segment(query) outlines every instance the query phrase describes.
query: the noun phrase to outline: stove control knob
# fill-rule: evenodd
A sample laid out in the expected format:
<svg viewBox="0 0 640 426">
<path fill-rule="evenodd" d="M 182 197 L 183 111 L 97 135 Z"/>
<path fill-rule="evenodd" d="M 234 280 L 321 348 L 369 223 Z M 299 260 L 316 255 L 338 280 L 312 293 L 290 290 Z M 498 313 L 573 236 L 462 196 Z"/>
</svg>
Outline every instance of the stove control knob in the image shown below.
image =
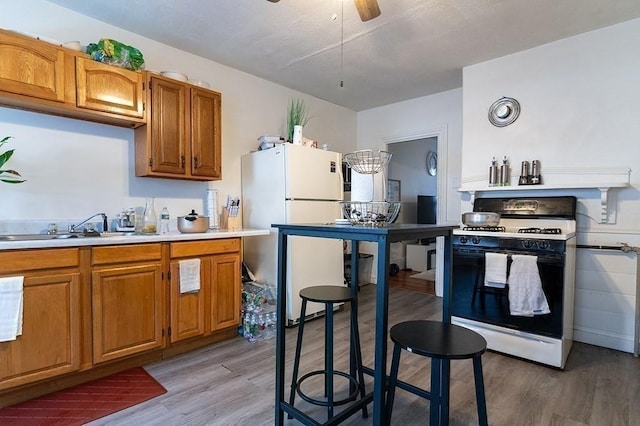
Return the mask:
<svg viewBox="0 0 640 426">
<path fill-rule="evenodd" d="M 463 236 L 459 238 L 461 239 L 459 240 L 461 244 L 466 244 L 468 240 L 467 239 L 467 238 Z"/>
<path fill-rule="evenodd" d="M 472 243 L 477 245 L 478 244 L 480 243 L 480 238 L 476 236 L 473 236 L 472 239 Z"/>
<path fill-rule="evenodd" d="M 522 243 L 523 247 L 526 248 L 531 248 L 533 246 L 533 242 L 530 240 L 523 240 Z"/>
<path fill-rule="evenodd" d="M 540 241 L 538 245 L 540 249 L 545 249 L 549 248 L 550 245 L 548 241 Z"/>
</svg>

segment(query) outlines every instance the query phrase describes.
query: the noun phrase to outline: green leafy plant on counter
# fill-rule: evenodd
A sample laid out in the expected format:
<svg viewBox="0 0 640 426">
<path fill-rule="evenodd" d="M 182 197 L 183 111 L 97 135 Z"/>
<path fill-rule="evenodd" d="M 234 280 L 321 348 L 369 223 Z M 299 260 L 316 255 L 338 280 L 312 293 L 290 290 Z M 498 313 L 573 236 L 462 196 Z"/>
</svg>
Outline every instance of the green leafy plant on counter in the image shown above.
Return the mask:
<svg viewBox="0 0 640 426">
<path fill-rule="evenodd" d="M 287 140 L 291 142 L 293 139 L 294 126 L 297 125 L 305 126 L 310 119 L 309 114 L 309 107 L 305 103 L 304 99 L 290 99 L 287 114 Z"/>
<path fill-rule="evenodd" d="M 10 149 L 0 154 L 0 181 L 7 183 L 20 183 L 24 182 L 20 175 L 16 170 L 8 169 L 2 169 L 5 163 L 7 163 L 14 153 L 14 149 Z M 12 137 L 8 136 L 0 140 L 0 147 L 6 143 Z"/>
</svg>

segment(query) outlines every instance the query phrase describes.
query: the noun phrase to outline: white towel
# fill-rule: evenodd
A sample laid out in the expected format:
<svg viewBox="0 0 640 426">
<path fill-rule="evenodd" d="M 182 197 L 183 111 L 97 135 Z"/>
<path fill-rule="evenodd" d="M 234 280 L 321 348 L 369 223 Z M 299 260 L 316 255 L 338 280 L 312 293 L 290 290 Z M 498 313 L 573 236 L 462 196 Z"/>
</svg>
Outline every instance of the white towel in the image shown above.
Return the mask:
<svg viewBox="0 0 640 426">
<path fill-rule="evenodd" d="M 200 259 L 192 259 L 188 260 L 183 260 L 179 261 L 180 278 L 180 293 L 198 292 L 200 289 Z"/>
<path fill-rule="evenodd" d="M 511 315 L 518 316 L 532 316 L 536 315 L 549 314 L 550 311 L 546 297 L 543 290 L 538 268 L 537 263 L 537 256 L 523 255 L 512 255 L 512 263 L 508 281 L 509 283 L 509 291 L 508 295 Z"/>
<path fill-rule="evenodd" d="M 16 340 L 17 336 L 22 335 L 23 309 L 23 288 L 24 276 L 15 276 L 11 277 L 0 278 L 0 342 Z"/>
<path fill-rule="evenodd" d="M 500 253 L 485 253 L 485 264 L 484 285 L 488 287 L 501 288 L 505 288 L 507 281 L 507 255 Z"/>
</svg>

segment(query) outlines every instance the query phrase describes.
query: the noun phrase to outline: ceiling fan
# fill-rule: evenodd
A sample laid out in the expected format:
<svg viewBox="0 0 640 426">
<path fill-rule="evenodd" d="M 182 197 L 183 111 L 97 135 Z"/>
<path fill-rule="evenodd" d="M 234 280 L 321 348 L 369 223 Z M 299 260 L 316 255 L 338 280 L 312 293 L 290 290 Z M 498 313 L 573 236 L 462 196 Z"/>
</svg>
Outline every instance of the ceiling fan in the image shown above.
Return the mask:
<svg viewBox="0 0 640 426">
<path fill-rule="evenodd" d="M 375 18 L 381 14 L 381 12 L 378 5 L 377 0 L 354 0 L 355 5 L 358 12 L 362 21 L 365 22 L 374 18 Z M 280 0 L 267 0 L 274 3 Z"/>
</svg>

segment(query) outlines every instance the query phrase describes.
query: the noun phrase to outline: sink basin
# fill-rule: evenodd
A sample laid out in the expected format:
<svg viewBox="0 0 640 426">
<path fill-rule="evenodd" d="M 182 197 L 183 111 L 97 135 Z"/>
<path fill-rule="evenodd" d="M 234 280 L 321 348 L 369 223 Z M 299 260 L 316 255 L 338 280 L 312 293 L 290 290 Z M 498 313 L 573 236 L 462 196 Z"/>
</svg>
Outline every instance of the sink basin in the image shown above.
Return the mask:
<svg viewBox="0 0 640 426">
<path fill-rule="evenodd" d="M 21 241 L 44 240 L 75 238 L 79 235 L 71 234 L 6 234 L 4 235 L 0 235 L 0 241 Z"/>
<path fill-rule="evenodd" d="M 0 234 L 0 242 L 15 241 L 30 241 L 53 240 L 58 239 L 81 238 L 91 238 L 112 237 L 133 236 L 138 235 L 134 232 L 105 232 L 101 233 L 89 233 L 85 234 L 81 233 L 70 233 L 48 234 Z"/>
</svg>

